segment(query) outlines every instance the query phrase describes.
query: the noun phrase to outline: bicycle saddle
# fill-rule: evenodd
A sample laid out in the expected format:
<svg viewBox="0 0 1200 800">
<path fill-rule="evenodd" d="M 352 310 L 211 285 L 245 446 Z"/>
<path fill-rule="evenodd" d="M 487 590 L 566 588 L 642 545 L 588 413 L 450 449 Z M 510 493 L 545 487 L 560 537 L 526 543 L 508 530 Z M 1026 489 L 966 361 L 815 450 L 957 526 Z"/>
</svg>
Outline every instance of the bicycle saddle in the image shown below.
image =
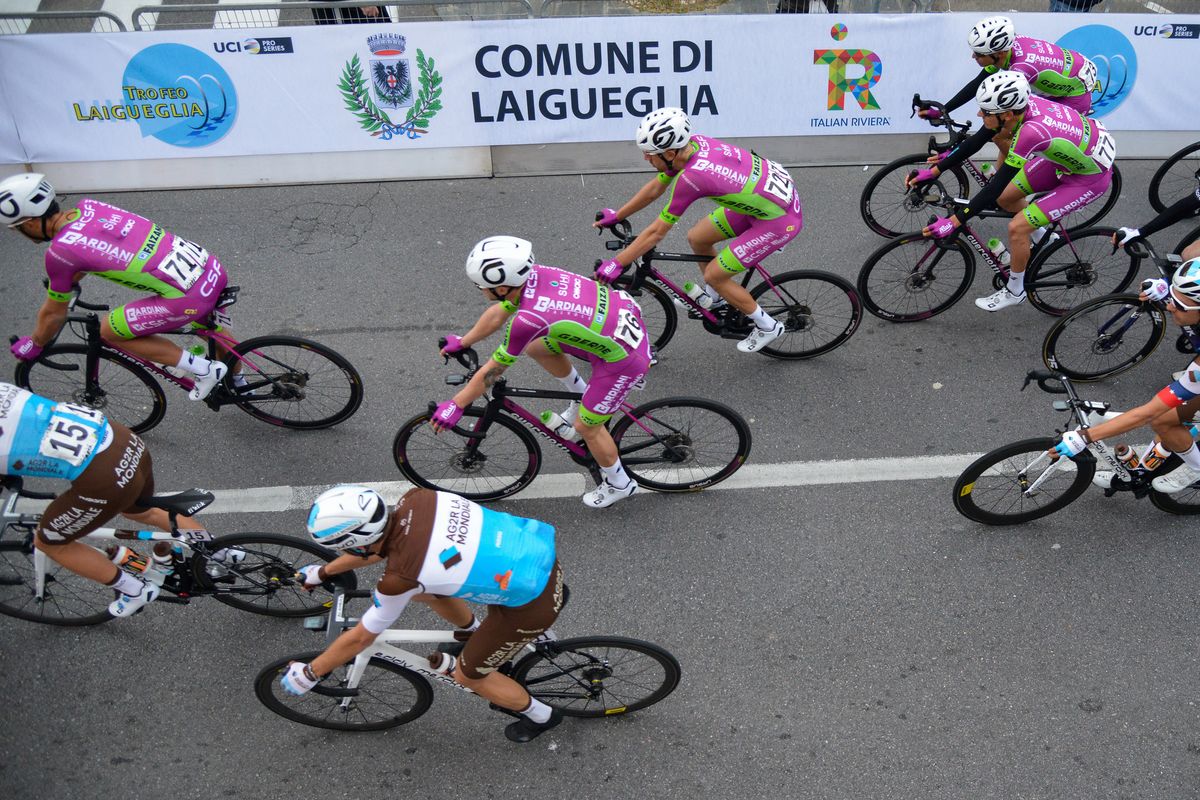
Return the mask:
<svg viewBox="0 0 1200 800">
<path fill-rule="evenodd" d="M 190 489 L 179 493 L 168 495 L 160 495 L 138 499 L 138 505 L 150 508 L 155 508 L 186 516 L 192 516 L 207 507 L 215 500 L 215 496 L 210 492 L 200 489 Z"/>
</svg>

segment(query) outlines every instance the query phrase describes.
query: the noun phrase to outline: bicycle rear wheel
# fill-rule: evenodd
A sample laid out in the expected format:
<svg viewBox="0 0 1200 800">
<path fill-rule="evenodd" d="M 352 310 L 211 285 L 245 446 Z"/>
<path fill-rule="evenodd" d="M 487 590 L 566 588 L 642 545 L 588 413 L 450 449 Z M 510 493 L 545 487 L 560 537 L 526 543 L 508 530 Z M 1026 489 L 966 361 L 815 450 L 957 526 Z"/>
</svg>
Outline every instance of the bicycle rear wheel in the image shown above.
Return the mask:
<svg viewBox="0 0 1200 800">
<path fill-rule="evenodd" d="M 1024 523 L 1046 516 L 1066 506 L 1083 494 L 1095 473 L 1096 463 L 1091 453 L 1086 451 L 1072 460 L 1060 458 L 1053 462 L 1046 454 L 1058 441 L 1051 438 L 1033 438 L 1016 442 L 989 452 L 968 466 L 955 482 L 953 499 L 956 510 L 970 519 L 987 525 L 1008 525 Z M 1025 494 L 1026 490 L 1043 475 L 1047 476 L 1032 494 Z"/>
<path fill-rule="evenodd" d="M 1200 514 L 1200 486 L 1194 485 L 1178 493 L 1168 494 L 1151 489 L 1149 496 L 1153 505 L 1164 512 L 1179 515 L 1193 515 Z"/>
<path fill-rule="evenodd" d="M 662 286 L 652 278 L 646 278 L 636 290 L 629 288 L 632 278 L 626 274 L 616 281 L 615 286 L 629 294 L 639 305 L 644 328 L 651 339 L 650 344 L 660 352 L 673 337 L 677 329 L 678 314 L 673 300 Z"/>
<path fill-rule="evenodd" d="M 45 349 L 36 360 L 18 363 L 14 379 L 17 385 L 35 393 L 55 400 L 72 402 L 102 411 L 109 420 L 118 422 L 138 433 L 145 432 L 160 423 L 165 414 L 166 398 L 159 384 L 143 370 L 103 349 L 98 355 L 95 380 L 89 385 L 87 379 L 87 346 L 82 344 L 57 344 Z"/>
<path fill-rule="evenodd" d="M 970 183 L 964 170 L 958 166 L 920 189 L 905 188 L 905 180 L 911 171 L 927 167 L 928 154 L 917 153 L 899 158 L 879 168 L 871 177 L 860 195 L 860 214 L 869 228 L 879 235 L 890 238 L 909 232 L 921 230 L 947 197 L 967 198 L 970 188 Z"/>
<path fill-rule="evenodd" d="M 224 382 L 223 389 L 236 400 L 239 408 L 257 419 L 291 429 L 320 429 L 330 427 L 352 417 L 364 399 L 361 378 L 349 361 L 328 347 L 302 338 L 287 336 L 264 336 L 241 342 L 223 359 L 230 370 Z M 240 377 L 246 378 L 246 385 L 240 387 L 234 384 L 234 368 L 240 364 Z"/>
<path fill-rule="evenodd" d="M 765 280 L 751 291 L 751 295 L 767 314 L 783 323 L 787 332 L 761 351 L 768 356 L 783 359 L 808 359 L 830 351 L 844 343 L 854 334 L 862 320 L 862 305 L 854 288 L 848 281 L 834 274 L 821 271 L 802 270 L 786 272 L 773 277 L 770 285 Z"/>
<path fill-rule="evenodd" d="M 1123 184 L 1123 177 L 1118 167 L 1114 165 L 1112 169 L 1112 178 L 1109 186 L 1103 195 L 1082 208 L 1067 215 L 1063 220 L 1068 233 L 1075 234 L 1095 225 L 1110 212 L 1119 200 Z"/>
<path fill-rule="evenodd" d="M 354 661 L 338 667 L 315 688 L 302 696 L 291 695 L 280 686 L 280 679 L 293 661 L 309 663 L 322 651 L 312 651 L 279 659 L 265 667 L 255 678 L 254 687 L 256 696 L 269 710 L 292 721 L 319 728 L 343 731 L 379 731 L 405 724 L 419 717 L 430 708 L 433 697 L 432 689 L 424 677 L 408 669 L 377 658 L 371 658 L 356 688 L 346 689 L 347 674 Z"/>
<path fill-rule="evenodd" d="M 34 530 L 11 522 L 0 534 L 0 613 L 28 621 L 61 626 L 83 626 L 103 623 L 112 619 L 106 609 L 116 596 L 113 590 L 69 571 L 49 558 L 45 558 L 46 577 L 42 597 L 36 597 L 34 554 Z"/>
<path fill-rule="evenodd" d="M 681 675 L 680 664 L 668 651 L 651 643 L 620 637 L 579 637 L 554 641 L 537 647 L 536 651 L 527 655 L 516 664 L 511 676 L 526 688 L 531 696 L 561 711 L 564 715 L 578 717 L 604 717 L 628 713 L 653 705 L 668 696 L 678 685 Z"/>
<path fill-rule="evenodd" d="M 960 237 L 938 243 L 915 232 L 896 238 L 880 247 L 869 256 L 859 273 L 857 281 L 858 292 L 866 309 L 876 316 L 891 322 L 913 322 L 930 318 L 951 308 L 969 289 L 975 273 L 975 256 Z"/>
<path fill-rule="evenodd" d="M 294 576 L 305 566 L 326 564 L 338 555 L 309 541 L 271 533 L 240 533 L 215 538 L 209 545 L 213 553 L 226 548 L 242 555 L 240 561 L 215 562 L 197 554 L 191 561 L 193 575 L 200 586 L 211 589 L 218 601 L 241 610 L 272 617 L 304 617 L 325 614 L 329 609 L 331 595 L 320 586 L 310 592 L 304 590 L 302 581 Z M 352 572 L 338 577 L 343 589 L 355 589 L 356 581 Z"/>
<path fill-rule="evenodd" d="M 663 492 L 680 492 L 697 491 L 721 482 L 738 470 L 748 457 L 751 447 L 751 432 L 745 420 L 729 407 L 713 401 L 687 397 L 674 397 L 654 401 L 632 409 L 615 424 L 612 431 L 622 465 L 640 486 Z"/>
<path fill-rule="evenodd" d="M 1173 154 L 1156 170 L 1149 184 L 1149 202 L 1156 211 L 1161 213 L 1168 207 L 1197 189 L 1196 173 L 1200 166 L 1200 141 L 1188 145 Z"/>
<path fill-rule="evenodd" d="M 1143 308 L 1136 294 L 1102 296 L 1078 306 L 1055 323 L 1048 332 L 1043 344 L 1043 360 L 1047 367 L 1077 381 L 1094 381 L 1114 376 L 1131 369 L 1151 354 L 1163 339 L 1166 327 L 1162 312 L 1156 307 Z"/>
<path fill-rule="evenodd" d="M 1038 251 L 1029 264 L 1025 281 L 1025 288 L 1031 304 L 1046 314 L 1063 315 L 1073 308 L 1100 296 L 1119 293 L 1127 289 L 1137 272 L 1141 259 L 1121 249 L 1113 252 L 1111 237 L 1116 231 L 1110 228 L 1091 228 L 1051 243 Z"/>
<path fill-rule="evenodd" d="M 452 430 L 437 434 L 429 424 L 430 414 L 418 414 L 403 424 L 393 440 L 394 461 L 404 476 L 418 486 L 451 492 L 475 501 L 497 500 L 519 492 L 533 481 L 541 466 L 541 449 L 531 433 L 509 418 L 497 417 L 490 424 L 483 439 L 473 441 Z M 467 408 L 457 428 L 476 430 L 483 413 L 477 408 Z"/>
</svg>

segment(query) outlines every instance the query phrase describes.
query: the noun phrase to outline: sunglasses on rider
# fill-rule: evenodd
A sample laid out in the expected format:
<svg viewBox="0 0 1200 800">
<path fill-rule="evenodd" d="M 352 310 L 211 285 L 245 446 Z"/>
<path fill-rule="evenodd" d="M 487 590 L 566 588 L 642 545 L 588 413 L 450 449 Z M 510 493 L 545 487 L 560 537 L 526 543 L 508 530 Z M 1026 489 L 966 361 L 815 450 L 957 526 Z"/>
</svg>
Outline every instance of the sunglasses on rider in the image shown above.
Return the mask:
<svg viewBox="0 0 1200 800">
<path fill-rule="evenodd" d="M 1176 290 L 1172 287 L 1169 293 L 1167 300 L 1168 305 L 1174 305 L 1178 310 L 1191 312 L 1196 311 L 1200 311 L 1200 305 L 1192 305 L 1185 303 L 1180 300 Z"/>
</svg>

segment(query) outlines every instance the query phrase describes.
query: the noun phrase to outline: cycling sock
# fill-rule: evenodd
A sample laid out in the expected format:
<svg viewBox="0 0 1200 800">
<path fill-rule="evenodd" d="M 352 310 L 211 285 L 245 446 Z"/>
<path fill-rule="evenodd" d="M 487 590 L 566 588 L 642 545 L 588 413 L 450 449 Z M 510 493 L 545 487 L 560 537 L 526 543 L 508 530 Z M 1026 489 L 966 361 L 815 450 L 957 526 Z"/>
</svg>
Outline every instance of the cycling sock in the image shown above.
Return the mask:
<svg viewBox="0 0 1200 800">
<path fill-rule="evenodd" d="M 1024 292 L 1024 283 L 1025 273 L 1023 272 L 1010 272 L 1007 284 L 1008 291 L 1015 296 L 1021 296 Z"/>
<path fill-rule="evenodd" d="M 567 376 L 558 378 L 567 391 L 577 392 L 582 393 L 587 389 L 587 384 L 579 374 L 576 368 L 572 366 L 570 373 Z"/>
<path fill-rule="evenodd" d="M 476 616 L 472 615 L 471 622 L 467 625 L 459 628 L 456 630 L 463 632 L 472 632 L 480 628 L 480 621 Z"/>
<path fill-rule="evenodd" d="M 1196 470 L 1200 470 L 1200 449 L 1194 441 L 1188 450 L 1179 454 L 1186 465 Z"/>
<path fill-rule="evenodd" d="M 551 712 L 551 707 L 531 696 L 529 706 L 520 712 L 524 716 L 528 718 L 535 723 L 542 724 L 550 720 Z"/>
<path fill-rule="evenodd" d="M 122 570 L 119 570 L 117 579 L 109 585 L 122 594 L 129 596 L 139 596 L 142 592 L 144 588 L 144 583 L 138 579 Z"/>
<path fill-rule="evenodd" d="M 1050 231 L 1050 225 L 1045 225 L 1034 230 L 1031 235 L 1031 244 L 1035 245 L 1039 243 L 1045 235 Z"/>
<path fill-rule="evenodd" d="M 601 466 L 600 469 L 606 481 L 615 488 L 622 489 L 628 487 L 630 479 L 619 459 L 611 466 L 607 467 Z"/>
<path fill-rule="evenodd" d="M 180 369 L 184 369 L 199 377 L 207 376 L 211 368 L 211 362 L 207 359 L 201 356 L 196 355 L 184 350 L 176 366 Z"/>
<path fill-rule="evenodd" d="M 757 326 L 760 330 L 769 331 L 774 328 L 776 321 L 770 316 L 757 304 L 755 310 L 746 317 Z"/>
<path fill-rule="evenodd" d="M 700 284 L 703 288 L 704 294 L 708 296 L 712 302 L 712 306 L 724 301 L 724 298 L 710 286 L 706 285 L 701 280 Z"/>
</svg>

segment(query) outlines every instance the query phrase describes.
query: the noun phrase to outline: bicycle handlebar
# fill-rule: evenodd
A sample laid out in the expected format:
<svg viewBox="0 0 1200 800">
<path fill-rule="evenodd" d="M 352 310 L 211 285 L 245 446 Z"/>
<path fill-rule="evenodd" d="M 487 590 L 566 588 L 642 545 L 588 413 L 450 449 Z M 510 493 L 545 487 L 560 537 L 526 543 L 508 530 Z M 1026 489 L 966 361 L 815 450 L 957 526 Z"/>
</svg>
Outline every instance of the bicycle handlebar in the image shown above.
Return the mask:
<svg viewBox="0 0 1200 800">
<path fill-rule="evenodd" d="M 477 352 L 472 347 L 465 347 L 456 352 L 443 355 L 444 363 L 448 364 L 450 359 L 453 358 L 471 374 L 478 370 L 479 365 Z M 439 351 L 443 350 L 447 343 L 447 337 L 440 337 L 438 341 Z"/>
<path fill-rule="evenodd" d="M 940 127 L 945 127 L 950 130 L 965 133 L 972 128 L 972 122 L 962 123 L 954 121 L 950 116 L 945 104 L 938 101 L 922 99 L 918 93 L 913 95 L 912 104 L 912 111 L 910 118 L 917 115 L 917 111 L 932 110 L 939 112 L 939 117 L 923 117 L 931 126 Z"/>
<path fill-rule="evenodd" d="M 13 475 L 0 476 L 0 486 L 20 496 L 28 499 L 47 500 L 53 500 L 58 496 L 54 493 L 34 492 L 23 488 L 23 480 L 21 476 Z"/>
<path fill-rule="evenodd" d="M 621 219 L 610 225 L 602 225 L 598 230 L 598 236 L 606 230 L 619 239 L 622 247 L 629 244 L 635 237 L 632 234 L 632 225 L 625 219 Z M 602 217 L 602 212 L 597 212 L 595 218 L 598 222 Z"/>
<path fill-rule="evenodd" d="M 1021 391 L 1025 390 L 1031 382 L 1035 382 L 1042 391 L 1053 394 L 1072 394 L 1069 379 L 1065 376 L 1059 373 L 1046 370 L 1033 370 L 1028 372 L 1022 385 Z M 1051 382 L 1059 383 L 1058 387 L 1050 386 Z"/>
</svg>

